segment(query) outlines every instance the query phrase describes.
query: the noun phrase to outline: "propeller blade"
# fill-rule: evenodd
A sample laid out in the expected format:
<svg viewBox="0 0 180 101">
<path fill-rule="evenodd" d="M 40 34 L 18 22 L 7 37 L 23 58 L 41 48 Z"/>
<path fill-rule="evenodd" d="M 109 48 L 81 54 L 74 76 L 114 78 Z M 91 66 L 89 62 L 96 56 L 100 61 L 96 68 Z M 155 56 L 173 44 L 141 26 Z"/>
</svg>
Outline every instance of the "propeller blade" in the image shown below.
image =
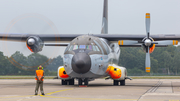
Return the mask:
<svg viewBox="0 0 180 101">
<path fill-rule="evenodd" d="M 154 41 L 157 42 L 158 45 L 178 45 L 178 40 L 167 40 L 163 41 Z"/>
<path fill-rule="evenodd" d="M 140 43 L 137 41 L 125 40 L 119 40 L 118 43 L 120 45 L 132 45 Z"/>
<path fill-rule="evenodd" d="M 146 51 L 146 61 L 145 59 L 146 72 L 150 72 L 150 58 L 149 47 L 147 47 L 148 51 L 147 53 Z"/>
<path fill-rule="evenodd" d="M 147 38 L 149 38 L 150 30 L 150 13 L 146 13 L 146 28 Z"/>
<path fill-rule="evenodd" d="M 11 42 L 7 41 L 3 44 L 7 47 L 2 47 L 4 48 L 3 51 L 7 53 L 4 53 L 10 58 L 8 58 L 12 64 L 21 69 L 28 70 L 36 70 L 39 65 L 43 65 L 43 66 L 47 65 L 51 62 L 53 58 L 57 57 L 57 55 L 60 49 L 59 47 L 51 47 L 50 49 L 47 47 L 43 47 L 42 51 L 39 51 L 37 54 L 34 50 L 34 53 L 31 52 L 31 48 L 28 47 L 28 45 L 32 45 L 36 44 L 37 40 L 31 38 L 27 40 L 27 44 L 26 42 L 20 42 L 21 40 L 20 38 L 19 42 Z M 27 14 L 18 17 L 12 20 L 10 24 L 9 24 L 5 33 L 22 33 L 22 37 L 26 35 L 26 33 L 33 34 L 34 36 L 34 37 L 39 35 L 42 34 L 57 34 L 58 32 L 58 31 L 53 23 L 47 18 L 38 14 Z M 39 44 L 42 44 L 39 39 Z M 38 46 L 41 47 L 41 45 Z M 38 38 L 40 39 L 39 36 Z M 22 58 L 17 58 L 20 57 Z M 55 41 L 54 43 L 56 43 Z"/>
</svg>

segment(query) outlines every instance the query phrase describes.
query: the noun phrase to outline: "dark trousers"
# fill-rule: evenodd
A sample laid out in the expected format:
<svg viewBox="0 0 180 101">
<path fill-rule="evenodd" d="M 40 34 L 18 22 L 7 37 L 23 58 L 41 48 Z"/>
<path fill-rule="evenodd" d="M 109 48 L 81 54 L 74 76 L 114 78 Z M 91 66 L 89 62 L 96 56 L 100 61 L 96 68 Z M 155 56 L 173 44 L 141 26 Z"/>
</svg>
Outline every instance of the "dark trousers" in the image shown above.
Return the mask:
<svg viewBox="0 0 180 101">
<path fill-rule="evenodd" d="M 44 93 L 43 88 L 43 81 L 36 80 L 38 81 L 36 83 L 35 94 L 38 94 L 39 85 L 40 86 L 40 90 L 42 95 Z"/>
</svg>

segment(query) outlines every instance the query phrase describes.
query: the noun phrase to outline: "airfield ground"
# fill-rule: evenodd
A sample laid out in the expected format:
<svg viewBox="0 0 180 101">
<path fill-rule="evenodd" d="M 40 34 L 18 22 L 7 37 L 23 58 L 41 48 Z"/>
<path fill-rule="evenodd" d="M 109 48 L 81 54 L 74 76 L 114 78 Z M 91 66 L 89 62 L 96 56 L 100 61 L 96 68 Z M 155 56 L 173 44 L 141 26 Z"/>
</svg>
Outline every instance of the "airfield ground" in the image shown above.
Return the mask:
<svg viewBox="0 0 180 101">
<path fill-rule="evenodd" d="M 89 86 L 87 87 L 79 87 L 76 80 L 75 84 L 77 85 L 71 86 L 67 85 L 69 86 L 60 85 L 60 80 L 45 79 L 44 84 L 44 90 L 46 95 L 44 96 L 39 95 L 35 96 L 34 94 L 35 84 L 35 80 L 33 79 L 0 79 L 0 101 L 41 101 L 39 100 L 46 101 L 58 101 L 56 100 L 65 101 L 117 101 L 180 101 L 180 79 L 141 79 L 127 80 L 126 82 L 126 86 L 113 86 L 112 84 L 112 80 L 97 79 L 94 81 L 89 82 Z"/>
</svg>

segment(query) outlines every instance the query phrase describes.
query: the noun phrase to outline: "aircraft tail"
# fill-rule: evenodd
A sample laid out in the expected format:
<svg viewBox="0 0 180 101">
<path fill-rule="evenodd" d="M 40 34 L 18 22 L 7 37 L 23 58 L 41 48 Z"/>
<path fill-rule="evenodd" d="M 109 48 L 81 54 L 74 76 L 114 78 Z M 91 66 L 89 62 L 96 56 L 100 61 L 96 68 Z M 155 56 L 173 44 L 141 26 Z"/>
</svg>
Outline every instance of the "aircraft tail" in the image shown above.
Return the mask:
<svg viewBox="0 0 180 101">
<path fill-rule="evenodd" d="M 108 34 L 108 0 L 104 0 L 103 11 L 102 25 L 101 35 L 102 34 Z"/>
</svg>

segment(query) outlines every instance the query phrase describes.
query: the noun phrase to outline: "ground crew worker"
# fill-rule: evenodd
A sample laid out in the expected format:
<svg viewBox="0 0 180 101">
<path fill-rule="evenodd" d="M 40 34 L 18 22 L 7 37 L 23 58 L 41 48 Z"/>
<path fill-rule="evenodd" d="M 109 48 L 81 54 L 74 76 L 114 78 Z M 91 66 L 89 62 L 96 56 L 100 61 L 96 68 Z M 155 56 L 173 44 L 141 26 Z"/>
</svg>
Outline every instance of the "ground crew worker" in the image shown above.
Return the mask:
<svg viewBox="0 0 180 101">
<path fill-rule="evenodd" d="M 39 86 L 40 86 L 40 90 L 42 95 L 45 95 L 43 89 L 43 85 L 44 71 L 42 69 L 44 68 L 40 65 L 38 68 L 38 71 L 37 69 L 35 74 L 36 74 L 35 80 L 37 80 L 36 85 L 35 91 L 35 95 L 39 94 L 38 93 Z"/>
</svg>

